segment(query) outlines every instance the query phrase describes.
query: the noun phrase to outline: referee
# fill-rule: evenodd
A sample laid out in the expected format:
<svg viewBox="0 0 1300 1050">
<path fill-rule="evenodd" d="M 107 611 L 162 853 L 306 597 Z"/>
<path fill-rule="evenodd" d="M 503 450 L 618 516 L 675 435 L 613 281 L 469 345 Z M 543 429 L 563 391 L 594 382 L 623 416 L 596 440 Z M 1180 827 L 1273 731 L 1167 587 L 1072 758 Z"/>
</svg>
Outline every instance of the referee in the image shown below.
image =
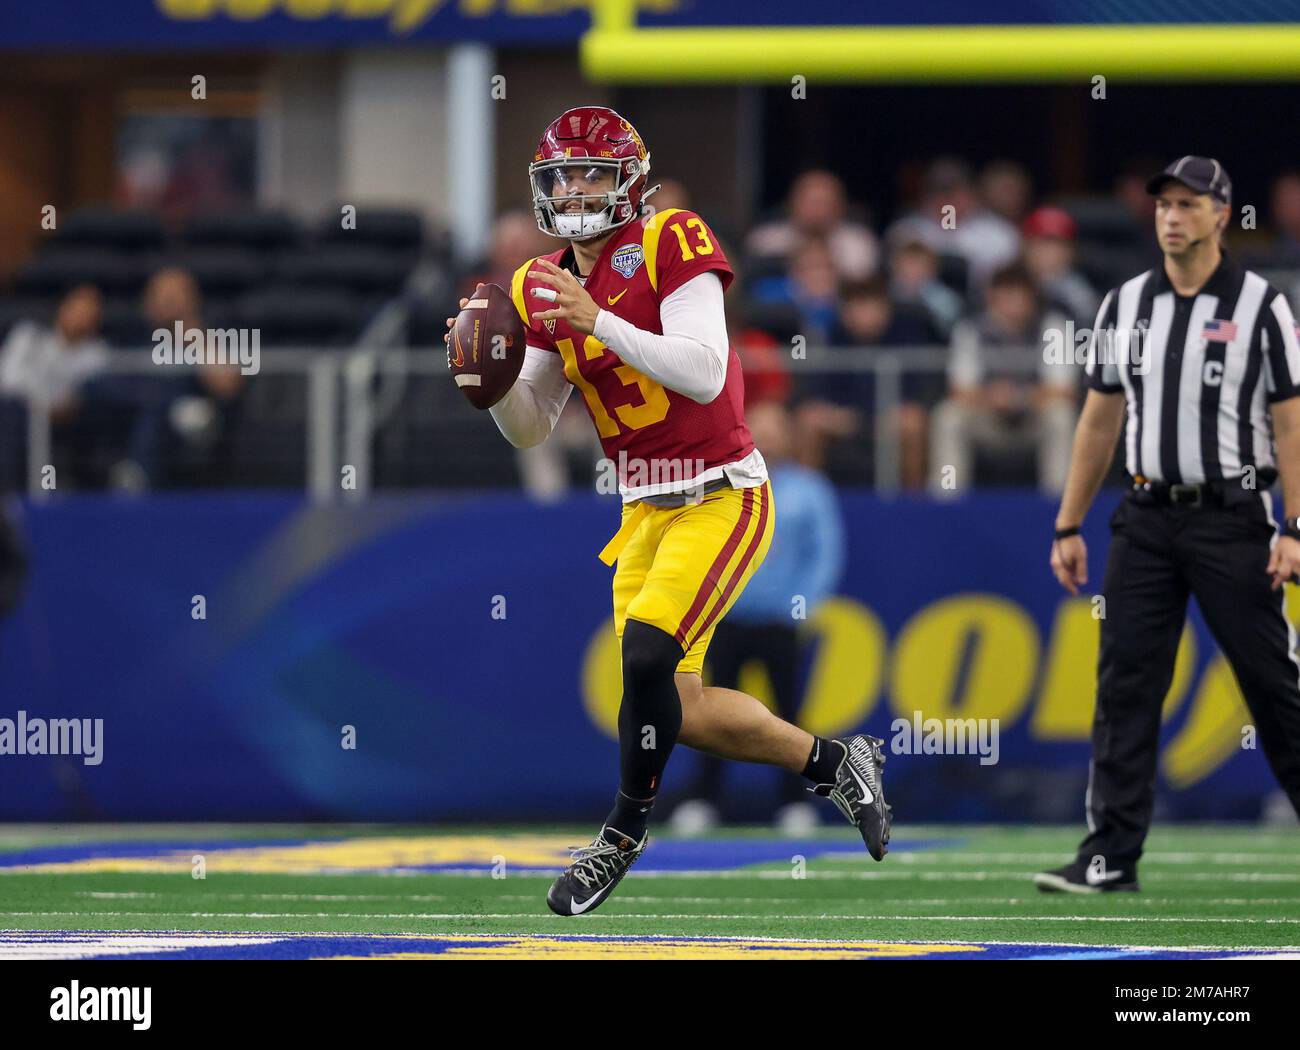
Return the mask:
<svg viewBox="0 0 1300 1050">
<path fill-rule="evenodd" d="M 1087 553 L 1079 528 L 1111 462 L 1122 429 L 1132 487 L 1110 519 L 1112 538 L 1105 575 L 1092 760 L 1085 804 L 1089 832 L 1070 865 L 1034 876 L 1040 890 L 1088 893 L 1138 889 L 1137 867 L 1152 815 L 1162 701 L 1170 684 L 1189 595 L 1194 595 L 1218 644 L 1232 666 L 1274 774 L 1300 814 L 1300 664 L 1294 654 L 1295 636 L 1284 614 L 1282 586 L 1300 566 L 1300 340 L 1286 299 L 1259 274 L 1240 268 L 1224 253 L 1219 240 L 1230 218 L 1231 180 L 1217 160 L 1186 155 L 1149 180 L 1163 264 L 1112 289 L 1101 304 L 1087 359 L 1087 397 L 1079 420 L 1050 559 L 1056 578 L 1073 595 L 1087 582 Z M 1285 502 L 1285 534 L 1278 538 L 1268 491 L 1281 472 Z"/>
</svg>

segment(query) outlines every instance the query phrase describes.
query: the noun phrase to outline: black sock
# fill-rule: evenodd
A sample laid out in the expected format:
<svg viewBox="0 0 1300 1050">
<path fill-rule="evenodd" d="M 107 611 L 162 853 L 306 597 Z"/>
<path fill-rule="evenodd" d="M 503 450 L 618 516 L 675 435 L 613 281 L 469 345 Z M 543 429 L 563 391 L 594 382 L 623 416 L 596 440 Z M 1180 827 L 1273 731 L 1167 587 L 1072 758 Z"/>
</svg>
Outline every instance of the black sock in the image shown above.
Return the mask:
<svg viewBox="0 0 1300 1050">
<path fill-rule="evenodd" d="M 606 818 L 606 826 L 622 833 L 638 843 L 645 834 L 648 826 L 649 815 L 654 803 L 654 799 L 637 800 L 629 797 L 620 790 L 616 795 L 614 807 Z"/>
<path fill-rule="evenodd" d="M 813 746 L 801 775 L 816 784 L 834 783 L 836 772 L 847 752 L 843 745 L 837 741 L 815 736 Z"/>
</svg>

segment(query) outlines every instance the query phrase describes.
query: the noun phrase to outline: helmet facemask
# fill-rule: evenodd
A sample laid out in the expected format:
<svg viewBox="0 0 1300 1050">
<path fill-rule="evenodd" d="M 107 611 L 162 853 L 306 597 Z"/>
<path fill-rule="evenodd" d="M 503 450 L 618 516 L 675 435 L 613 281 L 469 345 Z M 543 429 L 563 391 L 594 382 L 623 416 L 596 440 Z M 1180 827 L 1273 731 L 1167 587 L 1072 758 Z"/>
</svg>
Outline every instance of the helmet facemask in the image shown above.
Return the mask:
<svg viewBox="0 0 1300 1050">
<path fill-rule="evenodd" d="M 533 162 L 529 168 L 535 216 L 543 233 L 573 241 L 589 240 L 625 224 L 635 218 L 637 210 L 632 201 L 632 189 L 649 171 L 649 155 L 644 160 L 585 157 L 566 157 Z M 614 188 L 604 193 L 571 194 L 565 191 L 566 174 L 571 169 L 580 169 L 590 183 L 593 171 L 605 171 L 612 175 Z M 571 212 L 564 208 L 575 200 L 581 203 L 582 211 Z M 597 210 L 588 210 L 592 202 L 601 205 Z"/>
</svg>

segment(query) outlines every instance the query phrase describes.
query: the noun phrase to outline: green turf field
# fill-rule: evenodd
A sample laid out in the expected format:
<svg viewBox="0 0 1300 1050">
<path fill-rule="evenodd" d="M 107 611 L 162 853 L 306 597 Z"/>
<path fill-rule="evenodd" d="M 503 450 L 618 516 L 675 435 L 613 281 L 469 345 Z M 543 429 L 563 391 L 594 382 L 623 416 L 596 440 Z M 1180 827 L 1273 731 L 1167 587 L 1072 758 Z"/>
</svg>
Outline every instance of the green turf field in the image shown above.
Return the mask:
<svg viewBox="0 0 1300 1050">
<path fill-rule="evenodd" d="M 549 914 L 543 897 L 567 845 L 586 841 L 590 829 L 237 826 L 8 826 L 0 835 L 0 955 L 33 953 L 31 931 L 53 931 L 42 952 L 112 955 L 123 942 L 84 937 L 85 931 L 198 931 L 213 935 L 341 935 L 333 938 L 167 938 L 138 942 L 162 953 L 289 957 L 578 954 L 671 955 L 819 953 L 852 955 L 1103 956 L 1132 948 L 1300 951 L 1300 830 L 1218 826 L 1161 828 L 1152 833 L 1140 872 L 1143 894 L 1041 895 L 1029 882 L 1034 870 L 1063 863 L 1077 842 L 1080 828 L 911 827 L 896 830 L 891 853 L 881 865 L 870 860 L 847 828 L 792 842 L 767 829 L 725 831 L 704 839 L 653 838 L 646 854 L 606 904 L 588 916 L 563 919 Z M 204 878 L 194 878 L 195 856 L 202 857 Z"/>
</svg>

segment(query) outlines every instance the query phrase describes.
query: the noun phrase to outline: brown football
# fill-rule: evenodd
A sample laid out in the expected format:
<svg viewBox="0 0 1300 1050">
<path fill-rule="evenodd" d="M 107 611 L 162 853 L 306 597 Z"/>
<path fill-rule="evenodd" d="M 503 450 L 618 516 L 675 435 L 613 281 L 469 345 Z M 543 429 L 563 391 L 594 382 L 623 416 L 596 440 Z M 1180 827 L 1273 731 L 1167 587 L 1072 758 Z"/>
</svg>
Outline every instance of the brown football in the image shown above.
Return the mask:
<svg viewBox="0 0 1300 1050">
<path fill-rule="evenodd" d="M 457 385 L 475 408 L 487 410 L 503 398 L 518 377 L 525 355 L 526 338 L 523 324 L 508 292 L 496 284 L 480 284 L 457 316 L 448 340 L 448 364 Z"/>
</svg>

